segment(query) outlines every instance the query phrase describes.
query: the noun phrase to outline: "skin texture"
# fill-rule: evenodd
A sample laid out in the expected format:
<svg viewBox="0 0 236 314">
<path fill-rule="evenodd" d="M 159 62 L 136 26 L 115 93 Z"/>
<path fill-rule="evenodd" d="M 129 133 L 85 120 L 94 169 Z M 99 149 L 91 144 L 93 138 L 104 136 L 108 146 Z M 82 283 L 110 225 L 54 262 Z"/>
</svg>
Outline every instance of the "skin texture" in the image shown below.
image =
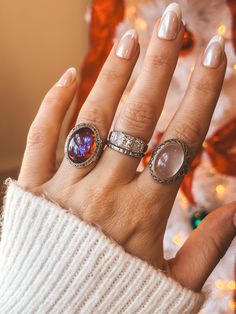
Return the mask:
<svg viewBox="0 0 236 314">
<path fill-rule="evenodd" d="M 55 168 L 57 143 L 63 119 L 76 93 L 78 81 L 75 75 L 70 80 L 69 86 L 55 84 L 48 93 L 42 103 L 29 131 L 26 148 L 18 182 L 22 187 L 39 195 L 43 194 L 63 207 L 71 209 L 72 213 L 86 221 L 98 226 L 106 234 L 115 240 L 128 252 L 165 271 L 167 275 L 178 281 L 184 286 L 199 292 L 205 281 L 226 251 L 235 235 L 235 227 L 233 223 L 233 217 L 236 212 L 236 202 L 213 211 L 190 236 L 175 258 L 167 261 L 163 257 L 163 239 L 168 218 L 182 180 L 169 185 L 161 185 L 154 181 L 147 168 L 141 173 L 136 172 L 140 160 L 106 148 L 98 162 L 81 169 L 74 168 L 65 158 L 58 169 Z M 138 41 L 130 59 L 122 58 L 116 55 L 116 49 L 119 42 L 115 44 L 92 90 L 78 116 L 77 123 L 84 122 L 92 123 L 99 129 L 101 136 L 105 140 L 113 123 L 115 129 L 139 137 L 148 142 L 151 137 L 164 105 L 166 95 L 177 61 L 183 38 L 184 27 L 181 22 L 176 39 L 166 40 L 157 36 L 160 21 L 157 20 L 141 72 L 123 107 L 116 113 L 120 99 L 129 79 L 139 54 Z M 198 59 L 188 87 L 179 109 L 164 134 L 163 141 L 170 138 L 178 138 L 185 141 L 190 148 L 192 160 L 204 141 L 223 82 L 226 65 L 226 57 L 223 52 L 218 68 L 203 67 L 203 52 Z"/>
</svg>

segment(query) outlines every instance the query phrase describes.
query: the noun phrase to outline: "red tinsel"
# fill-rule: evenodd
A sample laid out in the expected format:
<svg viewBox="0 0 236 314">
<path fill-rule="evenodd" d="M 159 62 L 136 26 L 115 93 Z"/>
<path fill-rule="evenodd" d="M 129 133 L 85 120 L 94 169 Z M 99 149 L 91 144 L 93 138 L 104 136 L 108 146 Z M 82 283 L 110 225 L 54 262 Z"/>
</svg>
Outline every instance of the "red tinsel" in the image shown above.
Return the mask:
<svg viewBox="0 0 236 314">
<path fill-rule="evenodd" d="M 124 16 L 124 9 L 125 9 L 123 0 L 93 0 L 91 7 L 91 14 L 90 33 L 89 35 L 90 39 L 90 43 L 89 50 L 82 66 L 80 74 L 81 76 L 81 82 L 79 86 L 78 93 L 78 109 L 71 123 L 73 127 L 78 113 L 80 109 L 87 97 L 94 84 L 101 69 L 111 49 L 113 42 L 117 25 L 123 20 Z"/>
</svg>

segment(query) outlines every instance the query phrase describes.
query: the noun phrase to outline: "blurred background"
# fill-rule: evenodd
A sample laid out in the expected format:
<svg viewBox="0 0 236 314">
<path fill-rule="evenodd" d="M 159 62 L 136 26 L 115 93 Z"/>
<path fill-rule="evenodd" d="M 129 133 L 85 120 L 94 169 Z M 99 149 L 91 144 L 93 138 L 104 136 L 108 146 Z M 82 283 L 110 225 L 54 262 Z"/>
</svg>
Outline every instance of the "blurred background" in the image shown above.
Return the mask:
<svg viewBox="0 0 236 314">
<path fill-rule="evenodd" d="M 12 1 L 2 0 L 0 14 L 0 31 L 1 47 L 0 70 L 0 164 L 0 180 L 11 175 L 15 175 L 19 168 L 23 154 L 28 128 L 37 111 L 41 101 L 48 89 L 57 81 L 60 76 L 68 67 L 73 66 L 79 69 L 82 61 L 87 50 L 88 40 L 88 27 L 84 17 L 89 0 L 71 0 L 68 5 L 68 1 L 58 0 L 50 0 L 34 1 L 26 0 L 18 1 L 14 0 Z"/>
<path fill-rule="evenodd" d="M 22 158 L 28 129 L 37 111 L 41 101 L 48 90 L 68 67 L 75 66 L 78 70 L 82 79 L 79 89 L 79 98 L 75 104 L 78 110 L 84 102 L 115 39 L 119 38 L 127 29 L 134 28 L 138 31 L 141 50 L 140 56 L 120 104 L 125 104 L 125 100 L 139 74 L 153 27 L 171 0 L 72 0 L 68 2 L 60 0 L 44 0 L 40 2 L 26 0 L 18 1 L 1 0 L 0 23 L 1 52 L 0 67 L 0 129 L 0 184 L 7 176 L 16 177 Z M 188 0 L 176 0 L 181 6 L 186 27 L 178 64 L 174 74 L 163 112 L 152 138 L 148 152 L 141 162 L 142 167 L 147 166 L 152 149 L 159 143 L 161 136 L 178 107 L 194 67 L 196 58 L 206 46 L 210 38 L 216 34 L 224 36 L 226 43 L 226 51 L 228 62 L 224 86 L 211 122 L 210 128 L 201 151 L 196 157 L 182 185 L 169 219 L 164 241 L 165 257 L 170 258 L 174 256 L 194 228 L 198 226 L 207 214 L 223 204 L 235 201 L 236 189 L 236 101 L 235 97 L 236 75 L 236 0 Z M 209 278 L 204 288 L 209 297 L 200 313 L 231 314 L 236 313 L 236 290 L 235 269 L 236 239 L 226 254 Z M 84 17 L 91 22 L 89 30 Z M 62 135 L 60 144 L 61 148 L 65 139 Z M 90 42 L 88 46 L 88 31 L 90 31 Z"/>
</svg>

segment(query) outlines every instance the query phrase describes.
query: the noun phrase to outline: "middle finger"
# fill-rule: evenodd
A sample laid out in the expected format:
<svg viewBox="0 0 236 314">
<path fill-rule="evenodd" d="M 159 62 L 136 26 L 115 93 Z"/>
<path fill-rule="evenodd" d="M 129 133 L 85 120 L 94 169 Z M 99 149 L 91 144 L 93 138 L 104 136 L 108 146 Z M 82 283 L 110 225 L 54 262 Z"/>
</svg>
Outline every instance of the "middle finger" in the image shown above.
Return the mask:
<svg viewBox="0 0 236 314">
<path fill-rule="evenodd" d="M 170 82 L 177 62 L 179 51 L 181 47 L 184 30 L 181 11 L 179 5 L 175 4 L 171 4 L 166 9 L 160 21 L 158 21 L 154 29 L 141 72 L 120 113 L 114 126 L 114 131 L 121 131 L 135 137 L 140 138 L 147 143 L 150 139 L 152 135 L 159 117 L 161 113 Z M 106 175 L 112 175 L 113 179 L 116 172 L 116 177 L 119 181 L 128 182 L 132 180 L 135 175 L 137 167 L 141 158 L 136 158 L 119 153 L 108 147 L 103 154 L 100 163 L 94 171 L 103 171 L 104 163 L 109 170 Z"/>
</svg>

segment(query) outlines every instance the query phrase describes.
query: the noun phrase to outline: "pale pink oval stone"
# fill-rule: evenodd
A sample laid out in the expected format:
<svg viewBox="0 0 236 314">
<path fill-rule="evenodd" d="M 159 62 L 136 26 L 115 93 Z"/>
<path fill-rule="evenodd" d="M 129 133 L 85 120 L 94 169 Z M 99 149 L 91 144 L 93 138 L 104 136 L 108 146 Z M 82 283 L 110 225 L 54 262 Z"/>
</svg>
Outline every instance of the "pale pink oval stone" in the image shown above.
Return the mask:
<svg viewBox="0 0 236 314">
<path fill-rule="evenodd" d="M 155 171 L 157 175 L 160 179 L 167 179 L 172 177 L 178 172 L 182 165 L 184 161 L 184 152 L 180 144 L 176 143 L 168 143 L 160 149 L 156 156 L 155 163 Z"/>
</svg>

